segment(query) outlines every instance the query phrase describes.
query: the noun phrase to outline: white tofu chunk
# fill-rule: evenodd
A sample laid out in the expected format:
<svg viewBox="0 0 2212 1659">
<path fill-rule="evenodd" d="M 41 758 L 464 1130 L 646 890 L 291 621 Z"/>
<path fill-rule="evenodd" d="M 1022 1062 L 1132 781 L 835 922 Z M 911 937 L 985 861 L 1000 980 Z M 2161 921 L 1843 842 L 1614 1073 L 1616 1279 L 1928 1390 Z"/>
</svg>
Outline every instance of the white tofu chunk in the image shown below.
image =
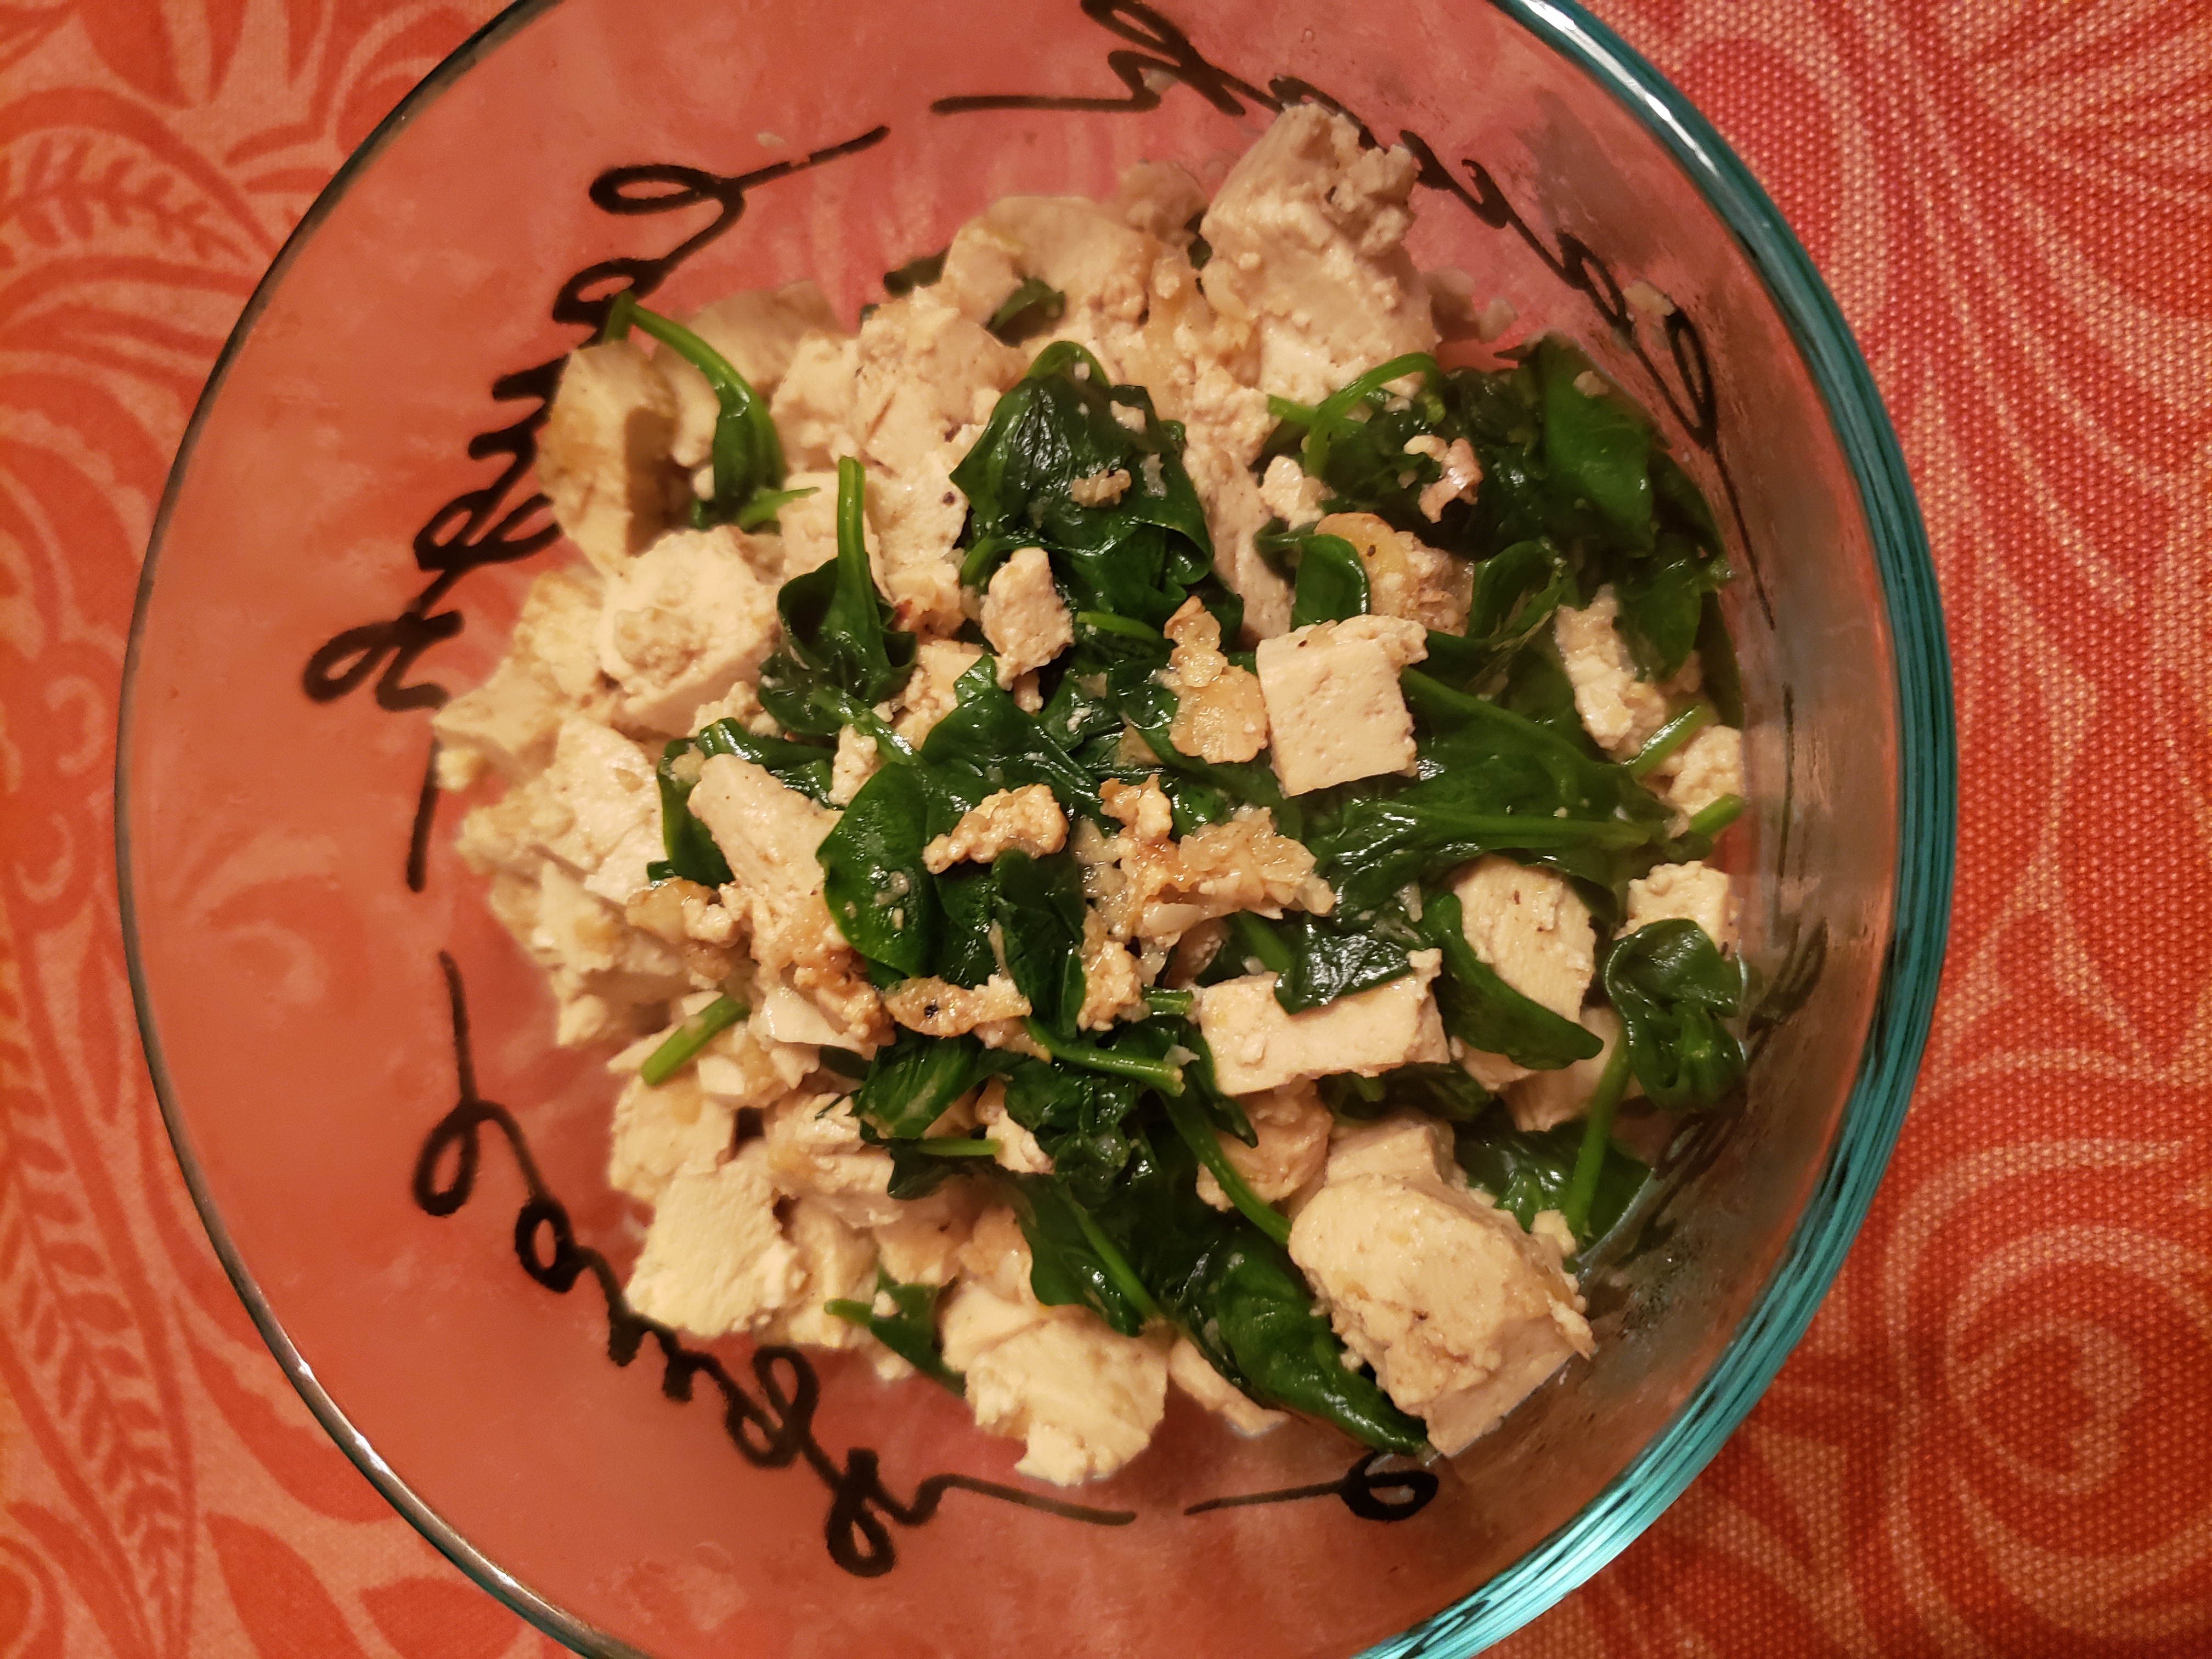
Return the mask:
<svg viewBox="0 0 2212 1659">
<path fill-rule="evenodd" d="M 1075 642 L 1071 616 L 1055 586 L 1048 555 L 1039 547 L 1018 550 L 991 578 L 981 608 L 981 624 L 996 654 L 996 672 L 1001 688 L 1011 688 L 1018 675 L 1045 666 Z"/>
<path fill-rule="evenodd" d="M 1224 1131 L 1217 1138 L 1225 1158 L 1261 1200 L 1273 1205 L 1289 1199 L 1319 1177 L 1329 1156 L 1333 1117 L 1310 1081 L 1242 1098 L 1239 1102 L 1257 1138 L 1251 1146 Z M 1201 1200 L 1216 1209 L 1229 1210 L 1233 1205 L 1209 1168 L 1200 1165 L 1195 1185 Z"/>
<path fill-rule="evenodd" d="M 642 746 L 597 722 L 577 716 L 563 722 L 556 737 L 553 758 L 544 781 L 562 811 L 549 821 L 566 823 L 543 842 L 546 851 L 578 873 L 589 890 L 616 905 L 646 884 L 645 864 L 660 857 L 658 786 L 652 759 Z"/>
<path fill-rule="evenodd" d="M 896 1219 L 900 1202 L 887 1195 L 893 1167 L 889 1152 L 863 1142 L 849 1098 L 825 1096 L 799 1096 L 775 1111 L 766 1126 L 764 1139 L 770 1174 L 781 1193 L 819 1202 L 851 1226 L 864 1228 L 888 1224 Z"/>
<path fill-rule="evenodd" d="M 702 703 L 725 696 L 738 681 L 752 679 L 779 637 L 774 590 L 757 578 L 743 547 L 744 532 L 724 525 L 707 531 L 679 530 L 668 532 L 609 580 L 597 636 L 601 668 L 622 690 L 621 714 L 629 723 L 675 737 L 690 733 L 692 713 Z"/>
<path fill-rule="evenodd" d="M 780 1226 L 775 1210 L 779 1192 L 771 1178 L 765 1146 L 755 1141 L 719 1167 L 681 1170 L 667 1182 L 625 1291 L 631 1306 L 647 1317 L 707 1337 L 749 1329 L 794 1301 L 806 1283 L 805 1262 Z"/>
<path fill-rule="evenodd" d="M 1321 480 L 1308 476 L 1293 456 L 1279 453 L 1269 461 L 1260 484 L 1261 499 L 1273 516 L 1282 519 L 1293 530 L 1322 519 L 1322 504 L 1328 493 Z"/>
<path fill-rule="evenodd" d="M 775 289 L 739 292 L 709 305 L 689 318 L 684 325 L 724 357 L 762 398 L 770 398 L 788 369 L 800 340 L 811 332 L 832 337 L 839 332 L 838 321 L 818 287 L 810 279 L 801 279 Z M 677 421 L 671 447 L 675 461 L 688 471 L 708 462 L 720 404 L 703 374 L 673 350 L 664 348 L 653 358 L 677 400 Z"/>
<path fill-rule="evenodd" d="M 1694 860 L 1679 864 L 1657 866 L 1646 877 L 1630 882 L 1625 931 L 1630 932 L 1656 921 L 1678 918 L 1695 921 L 1723 951 L 1733 951 L 1737 940 L 1737 904 L 1728 873 Z"/>
<path fill-rule="evenodd" d="M 956 233 L 947 250 L 942 276 L 932 292 L 977 324 L 986 323 L 1024 281 L 1036 277 L 1063 295 L 1066 309 L 1053 331 L 1092 340 L 1108 323 L 1131 325 L 1140 319 L 1146 309 L 1146 282 L 1158 245 L 1154 238 L 1129 223 L 1109 205 L 1077 198 L 1010 197 L 1000 199 Z"/>
<path fill-rule="evenodd" d="M 1073 1485 L 1114 1473 L 1144 1449 L 1164 1412 L 1167 1365 L 1160 1344 L 1120 1336 L 1087 1310 L 1009 1301 L 980 1281 L 963 1280 L 945 1300 L 940 1325 L 946 1364 L 966 1374 L 967 1397 L 978 1425 L 988 1432 L 1025 1440 L 1025 1454 L 1017 1465 L 1018 1472 L 1059 1485 Z"/>
<path fill-rule="evenodd" d="M 1277 975 L 1263 972 L 1199 988 L 1196 1016 L 1216 1061 L 1217 1077 L 1224 1091 L 1243 1097 L 1309 1079 L 1345 1073 L 1374 1076 L 1403 1064 L 1442 1062 L 1450 1054 L 1430 987 L 1440 967 L 1440 953 L 1433 950 L 1413 953 L 1411 975 L 1297 1014 L 1285 1013 L 1273 995 Z"/>
<path fill-rule="evenodd" d="M 713 1168 L 718 1157 L 731 1147 L 735 1109 L 704 1094 L 696 1077 L 683 1073 L 656 1087 L 633 1074 L 624 1085 L 615 1106 L 608 1176 L 611 1186 L 650 1204 L 658 1204 L 670 1180 L 685 1167 Z"/>
<path fill-rule="evenodd" d="M 811 571 L 833 560 L 836 554 L 836 506 L 838 484 L 835 471 L 792 472 L 787 474 L 786 489 L 813 490 L 812 494 L 784 504 L 778 512 L 782 554 L 781 573 L 785 580 Z M 864 541 L 873 560 L 876 551 L 871 526 L 864 523 Z"/>
<path fill-rule="evenodd" d="M 840 816 L 785 786 L 760 766 L 732 755 L 707 757 L 690 801 L 691 811 L 714 836 L 738 884 L 780 905 L 791 903 L 822 890 L 823 875 L 815 853 Z"/>
<path fill-rule="evenodd" d="M 688 490 L 683 477 L 667 459 L 676 422 L 676 400 L 658 366 L 629 342 L 588 345 L 569 355 L 538 441 L 537 471 L 561 527 L 599 570 L 611 574 L 648 545 L 672 523 Z"/>
<path fill-rule="evenodd" d="M 786 370 L 770 398 L 770 412 L 783 442 L 789 472 L 829 472 L 833 482 L 837 459 L 858 453 L 855 406 L 860 350 L 856 338 L 832 332 L 813 332 L 797 341 Z M 787 487 L 800 487 L 787 477 Z"/>
<path fill-rule="evenodd" d="M 1258 386 L 1268 393 L 1313 404 L 1373 366 L 1403 353 L 1431 350 L 1438 339 L 1425 287 L 1401 245 L 1413 216 L 1407 204 L 1419 167 L 1406 149 L 1362 149 L 1354 124 L 1311 104 L 1287 108 L 1230 170 L 1200 225 L 1213 253 L 1200 275 L 1206 296 L 1221 315 L 1253 325 L 1261 342 Z"/>
<path fill-rule="evenodd" d="M 1577 1018 L 1595 968 L 1595 933 L 1588 908 L 1565 878 L 1552 872 L 1523 865 L 1501 855 L 1492 854 L 1456 872 L 1449 885 L 1462 905 L 1462 930 L 1477 957 L 1497 972 L 1507 985 L 1566 1019 Z"/>
<path fill-rule="evenodd" d="M 1201 214 L 1207 202 L 1203 190 L 1188 169 L 1175 162 L 1140 161 L 1121 169 L 1112 205 L 1125 222 L 1163 240 L 1189 235 L 1186 227 Z"/>
<path fill-rule="evenodd" d="M 1577 1018 L 1595 968 L 1595 934 L 1587 908 L 1562 877 L 1491 854 L 1458 871 L 1450 886 L 1462 904 L 1462 931 L 1479 958 L 1497 971 L 1508 986 L 1566 1018 Z M 1500 1054 L 1470 1049 L 1461 1057 L 1465 1069 L 1486 1087 L 1496 1092 L 1530 1073 L 1528 1069 Z"/>
<path fill-rule="evenodd" d="M 1579 1021 L 1605 1044 L 1598 1054 L 1559 1069 L 1532 1071 L 1504 1086 L 1502 1092 L 1516 1128 L 1524 1132 L 1541 1132 L 1582 1116 L 1623 1031 L 1618 1014 L 1601 1004 L 1583 1009 Z M 1629 1092 L 1640 1094 L 1640 1087 L 1631 1079 Z"/>
<path fill-rule="evenodd" d="M 1400 1110 L 1365 1126 L 1347 1129 L 1333 1140 L 1328 1151 L 1325 1180 L 1339 1183 L 1360 1175 L 1411 1180 L 1434 1179 L 1449 1181 L 1454 1164 L 1452 1133 L 1437 1120 L 1417 1111 Z"/>
<path fill-rule="evenodd" d="M 857 1348 L 872 1340 L 863 1329 L 828 1313 L 823 1304 L 831 1299 L 867 1301 L 873 1295 L 878 1254 L 871 1235 L 848 1224 L 832 1207 L 803 1196 L 781 1205 L 782 1231 L 799 1259 L 802 1277 L 800 1291 L 756 1328 L 762 1340 L 836 1348 Z"/>
<path fill-rule="evenodd" d="M 1580 610 L 1561 607 L 1553 617 L 1554 638 L 1573 690 L 1577 712 L 1589 736 L 1614 760 L 1634 755 L 1668 719 L 1668 700 L 1659 687 L 1638 678 L 1630 650 L 1615 627 L 1619 601 L 1610 585 L 1600 588 L 1589 606 Z"/>
<path fill-rule="evenodd" d="M 1665 780 L 1664 797 L 1684 824 L 1699 811 L 1728 795 L 1745 796 L 1742 732 L 1727 726 L 1708 726 L 1698 731 L 1659 769 Z"/>
<path fill-rule="evenodd" d="M 1425 659 L 1425 633 L 1418 624 L 1391 617 L 1358 617 L 1340 622 L 1313 624 L 1259 643 L 1255 662 L 1272 735 L 1272 764 L 1287 794 L 1295 795 L 1410 767 L 1416 758 L 1412 722 L 1397 679 L 1400 668 Z"/>
<path fill-rule="evenodd" d="M 979 648 L 961 641 L 924 640 L 918 645 L 915 666 L 899 697 L 902 711 L 893 723 L 896 734 L 918 749 L 935 724 L 957 705 L 956 682 L 983 654 Z"/>
<path fill-rule="evenodd" d="M 1401 1408 L 1423 1419 L 1438 1450 L 1453 1455 L 1487 1431 L 1571 1356 L 1592 1352 L 1593 1343 L 1574 1285 L 1564 1273 L 1555 1233 L 1525 1233 L 1510 1213 L 1437 1173 L 1349 1173 L 1333 1164 L 1328 1178 L 1292 1222 L 1289 1251 L 1326 1305 L 1332 1324 L 1352 1353 L 1374 1367 L 1378 1382 Z"/>
<path fill-rule="evenodd" d="M 1240 1434 L 1248 1437 L 1266 1433 L 1289 1419 L 1286 1413 L 1261 1407 L 1221 1376 L 1202 1352 L 1186 1337 L 1178 1337 L 1167 1357 L 1169 1378 L 1202 1407 L 1224 1418 Z"/>
<path fill-rule="evenodd" d="M 926 470 L 941 446 L 958 441 L 964 428 L 986 421 L 1000 394 L 1018 380 L 1028 366 L 1027 355 L 1003 343 L 926 288 L 880 306 L 862 325 L 858 337 L 858 378 L 853 418 L 863 458 L 898 478 Z"/>
<path fill-rule="evenodd" d="M 572 714 L 603 714 L 605 684 L 599 672 L 595 636 L 604 586 L 596 573 L 587 568 L 548 572 L 532 582 L 506 653 L 487 682 L 453 699 L 432 715 L 432 728 L 449 754 L 481 757 L 510 780 L 524 780 L 549 763 L 559 725 Z"/>
</svg>

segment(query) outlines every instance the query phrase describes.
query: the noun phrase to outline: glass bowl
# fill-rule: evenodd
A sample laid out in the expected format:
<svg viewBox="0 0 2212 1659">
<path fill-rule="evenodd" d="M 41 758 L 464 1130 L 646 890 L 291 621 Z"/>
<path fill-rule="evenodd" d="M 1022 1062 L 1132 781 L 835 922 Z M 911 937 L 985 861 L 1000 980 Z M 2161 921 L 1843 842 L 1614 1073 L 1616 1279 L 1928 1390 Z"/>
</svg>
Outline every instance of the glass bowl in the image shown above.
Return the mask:
<svg viewBox="0 0 2212 1659">
<path fill-rule="evenodd" d="M 256 292 L 206 391 L 167 488 L 134 621 L 118 765 L 119 862 L 138 1013 L 171 1134 L 218 1252 L 283 1365 L 345 1451 L 441 1550 L 547 1632 L 588 1653 L 1129 1654 L 1157 1644 L 1212 1655 L 1467 1654 L 1533 1617 L 1620 1550 L 1717 1450 L 1802 1334 L 1865 1209 L 1903 1115 L 1936 985 L 1951 875 L 1954 769 L 1944 648 L 1932 572 L 1896 442 L 1836 307 L 1772 206 L 1699 116 L 1610 33 L 1566 4 L 1425 0 L 1379 12 L 1267 0 L 784 5 L 572 0 L 515 7 L 436 71 L 344 167 Z M 458 809 L 428 788 L 429 708 L 489 669 L 532 576 L 563 556 L 536 503 L 528 456 L 561 356 L 587 333 L 592 301 L 627 281 L 679 314 L 726 292 L 811 275 L 848 319 L 881 278 L 1002 194 L 1106 192 L 1127 162 L 1173 157 L 1212 181 L 1283 100 L 1331 101 L 1424 161 L 1416 258 L 1461 266 L 1534 328 L 1568 332 L 1649 407 L 1719 508 L 1741 577 L 1728 601 L 1743 665 L 1753 809 L 1732 839 L 1758 994 L 1747 1109 L 1701 1121 L 1668 1152 L 1659 1194 L 1614 1236 L 1585 1282 L 1601 1346 L 1452 1464 L 1393 1474 L 1317 1427 L 1242 1442 L 1176 1401 L 1155 1448 L 1114 1480 L 1068 1492 L 1038 1487 L 927 1382 L 883 1386 L 855 1357 L 680 1341 L 628 1318 L 612 1291 L 638 1248 L 636 1214 L 603 1175 L 611 1082 L 593 1057 L 551 1047 L 550 998 L 449 848 Z"/>
</svg>

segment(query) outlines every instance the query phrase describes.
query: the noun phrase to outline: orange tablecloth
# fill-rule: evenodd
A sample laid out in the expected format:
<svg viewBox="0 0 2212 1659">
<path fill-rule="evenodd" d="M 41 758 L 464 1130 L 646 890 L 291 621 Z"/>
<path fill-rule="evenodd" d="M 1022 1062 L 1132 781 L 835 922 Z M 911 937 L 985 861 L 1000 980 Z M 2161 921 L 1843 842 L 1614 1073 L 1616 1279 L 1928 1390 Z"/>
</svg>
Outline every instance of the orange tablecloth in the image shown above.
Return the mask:
<svg viewBox="0 0 2212 1659">
<path fill-rule="evenodd" d="M 1880 378 L 1921 491 L 1950 617 L 1964 759 L 1962 847 L 1948 974 L 1920 1089 L 1893 1167 L 1838 1287 L 1770 1395 L 1686 1497 L 1613 1566 L 1502 1650 L 1516 1655 L 2203 1654 L 2212 1650 L 2212 886 L 2205 629 L 2212 516 L 2212 9 L 2202 0 L 1603 0 L 1598 9 L 1699 101 L 1772 191 L 1835 289 Z M 116 915 L 109 782 L 118 686 L 137 571 L 167 468 L 208 368 L 261 268 L 344 155 L 495 0 L 6 0 L 0 3 L 0 1655 L 493 1658 L 558 1651 L 437 1558 L 326 1442 L 278 1373 L 218 1271 L 173 1165 L 137 1043 Z"/>
</svg>

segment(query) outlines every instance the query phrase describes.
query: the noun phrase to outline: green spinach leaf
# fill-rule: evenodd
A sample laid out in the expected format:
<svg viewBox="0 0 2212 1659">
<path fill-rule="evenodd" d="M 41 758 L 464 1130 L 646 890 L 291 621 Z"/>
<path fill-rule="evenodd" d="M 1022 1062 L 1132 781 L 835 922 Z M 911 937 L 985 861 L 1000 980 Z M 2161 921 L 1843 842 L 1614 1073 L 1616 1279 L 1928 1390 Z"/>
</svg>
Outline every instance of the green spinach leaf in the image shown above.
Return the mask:
<svg viewBox="0 0 2212 1659">
<path fill-rule="evenodd" d="M 1711 1108 L 1724 1100 L 1741 1081 L 1747 1063 L 1741 1042 L 1723 1022 L 1740 1012 L 1745 984 L 1741 963 L 1724 956 L 1694 921 L 1673 918 L 1647 924 L 1616 940 L 1606 957 L 1602 975 L 1608 996 L 1624 1024 L 1629 1069 L 1654 1103 L 1668 1110 L 1692 1111 Z"/>
</svg>

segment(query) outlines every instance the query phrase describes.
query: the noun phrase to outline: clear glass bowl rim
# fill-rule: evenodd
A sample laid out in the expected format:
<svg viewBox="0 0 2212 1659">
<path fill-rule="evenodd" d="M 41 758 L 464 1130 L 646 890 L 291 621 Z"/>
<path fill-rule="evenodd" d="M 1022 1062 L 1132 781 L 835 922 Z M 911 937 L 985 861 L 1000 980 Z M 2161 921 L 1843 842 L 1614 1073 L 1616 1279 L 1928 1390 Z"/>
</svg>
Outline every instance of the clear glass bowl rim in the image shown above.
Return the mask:
<svg viewBox="0 0 2212 1659">
<path fill-rule="evenodd" d="M 1669 155 L 1733 233 L 1794 339 L 1850 465 L 1867 520 L 1891 639 L 1898 724 L 1898 854 L 1891 932 L 1859 1068 L 1828 1158 L 1784 1249 L 1751 1310 L 1692 1395 L 1650 1443 L 1575 1516 L 1511 1566 L 1455 1604 L 1368 1650 L 1360 1659 L 1463 1659 L 1529 1622 L 1605 1566 L 1678 1497 L 1753 1407 L 1810 1322 L 1859 1228 L 1900 1129 L 1928 1032 L 1947 933 L 1956 846 L 1957 762 L 1948 658 L 1935 570 L 1904 458 L 1870 373 L 1835 300 L 1771 199 L 1707 120 L 1640 54 L 1571 0 L 1481 0 L 1521 25 L 1620 101 Z M 463 1572 L 547 1635 L 598 1659 L 649 1659 L 540 1595 L 483 1555 L 402 1481 L 324 1389 L 246 1267 L 215 1206 L 165 1067 L 139 954 L 130 854 L 128 743 L 145 620 L 168 521 L 198 438 L 239 353 L 296 257 L 359 175 L 417 114 L 492 50 L 561 0 L 516 0 L 443 59 L 371 132 L 312 204 L 249 298 L 210 372 L 173 464 L 141 570 L 124 672 L 115 778 L 118 899 L 134 1003 L 155 1089 L 185 1180 L 223 1268 L 289 1380 L 341 1449 L 397 1510 Z"/>
</svg>

